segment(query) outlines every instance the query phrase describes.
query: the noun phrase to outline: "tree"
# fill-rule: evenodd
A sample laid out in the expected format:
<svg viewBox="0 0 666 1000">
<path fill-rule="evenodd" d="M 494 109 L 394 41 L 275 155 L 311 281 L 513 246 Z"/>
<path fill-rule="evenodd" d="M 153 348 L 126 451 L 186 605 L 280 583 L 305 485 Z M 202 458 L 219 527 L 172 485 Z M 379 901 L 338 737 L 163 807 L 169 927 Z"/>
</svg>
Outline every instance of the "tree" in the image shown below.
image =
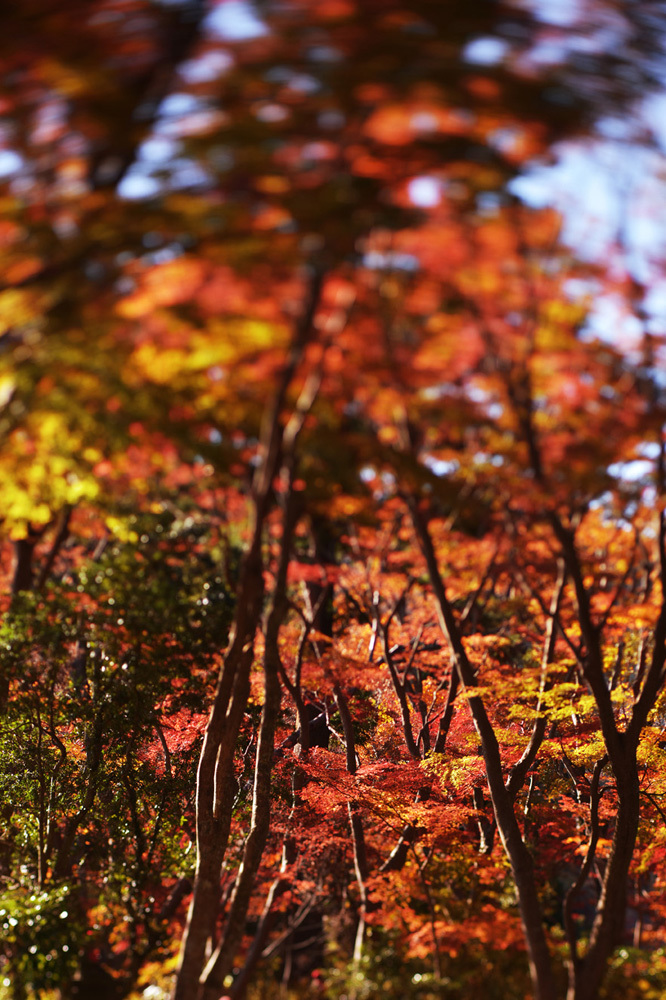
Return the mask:
<svg viewBox="0 0 666 1000">
<path fill-rule="evenodd" d="M 582 62 L 574 40 L 512 5 L 292 2 L 244 8 L 245 37 L 235 41 L 228 19 L 237 6 L 135 2 L 58 5 L 40 1 L 7 14 L 7 162 L 22 162 L 3 200 L 3 521 L 6 562 L 3 783 L 20 804 L 3 839 L 8 971 L 16 997 L 57 984 L 64 996 L 82 995 L 101 977 L 110 995 L 128 995 L 182 931 L 182 901 L 193 887 L 173 996 L 241 996 L 272 959 L 287 984 L 322 964 L 329 989 L 346 975 L 351 994 L 439 995 L 445 981 L 462 996 L 482 983 L 489 954 L 503 971 L 502 996 L 527 990 L 524 944 L 535 997 L 594 998 L 629 928 L 623 912 L 633 891 L 633 943 L 661 944 L 661 691 L 664 625 L 663 402 L 650 335 L 640 359 L 594 339 L 585 325 L 594 288 L 610 288 L 615 277 L 561 247 L 554 213 L 527 211 L 507 191 L 519 167 L 566 136 L 588 133 L 611 99 L 626 108 L 657 75 L 654 60 L 663 36 L 645 11 L 589 5 L 590 52 Z M 405 964 L 381 988 L 372 977 L 390 948 Z M 624 43 L 607 57 L 599 31 L 610 17 Z M 324 926 L 349 968 L 323 954 Z M 558 58 L 544 70 L 538 50 L 550 37 Z M 62 940 L 57 916 L 77 913 Z M 195 789 L 191 765 L 204 727 Z M 38 907 L 53 916 L 33 934 Z"/>
</svg>

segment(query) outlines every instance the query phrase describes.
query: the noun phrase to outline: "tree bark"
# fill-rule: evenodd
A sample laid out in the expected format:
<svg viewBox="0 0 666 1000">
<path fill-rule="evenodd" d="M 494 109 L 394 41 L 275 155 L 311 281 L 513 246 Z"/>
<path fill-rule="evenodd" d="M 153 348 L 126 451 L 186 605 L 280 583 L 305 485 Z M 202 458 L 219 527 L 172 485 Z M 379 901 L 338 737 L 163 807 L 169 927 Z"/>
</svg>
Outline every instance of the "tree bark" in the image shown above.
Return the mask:
<svg viewBox="0 0 666 1000">
<path fill-rule="evenodd" d="M 619 801 L 614 833 L 609 857 L 604 873 L 601 893 L 587 951 L 581 959 L 571 956 L 567 1000 L 595 1000 L 606 974 L 608 961 L 615 947 L 620 943 L 626 910 L 628 876 L 636 840 L 639 820 L 639 778 L 635 760 L 632 760 L 620 775 L 616 775 Z"/>
<path fill-rule="evenodd" d="M 236 953 L 243 936 L 248 909 L 256 876 L 270 830 L 271 802 L 271 780 L 274 755 L 274 737 L 280 708 L 281 692 L 279 677 L 280 660 L 278 646 L 279 632 L 288 608 L 286 591 L 287 576 L 296 519 L 293 486 L 290 480 L 285 510 L 280 558 L 271 607 L 266 628 L 264 663 L 264 702 L 256 752 L 251 824 L 230 902 L 228 918 L 222 940 L 209 960 L 202 974 L 202 1000 L 216 1000 L 222 990 L 225 978 L 231 971 Z"/>
<path fill-rule="evenodd" d="M 281 467 L 285 451 L 292 453 L 306 414 L 312 405 L 318 384 L 311 390 L 307 384 L 287 425 L 283 427 L 282 416 L 290 386 L 314 328 L 314 321 L 325 276 L 320 269 L 313 267 L 303 314 L 297 324 L 272 404 L 267 409 L 262 430 L 261 462 L 253 482 L 254 522 L 251 545 L 242 564 L 234 623 L 229 644 L 220 675 L 199 761 L 196 796 L 197 863 L 192 901 L 182 942 L 179 969 L 174 987 L 173 1000 L 195 1000 L 215 929 L 219 905 L 220 879 L 230 830 L 236 786 L 233 764 L 237 739 L 250 692 L 250 672 L 254 656 L 254 643 L 263 608 L 264 594 L 262 547 L 263 530 L 273 501 L 273 483 Z"/>
<path fill-rule="evenodd" d="M 532 857 L 525 844 L 514 810 L 513 798 L 505 786 L 500 751 L 496 736 L 481 697 L 472 693 L 477 684 L 474 670 L 467 657 L 456 620 L 441 576 L 426 519 L 419 509 L 417 500 L 409 495 L 406 499 L 417 538 L 426 562 L 429 576 L 437 604 L 440 627 L 450 650 L 462 690 L 467 692 L 468 703 L 475 727 L 480 737 L 489 791 L 500 837 L 511 866 L 526 943 L 531 977 L 536 1000 L 557 1000 L 550 957 L 537 890 Z"/>
</svg>

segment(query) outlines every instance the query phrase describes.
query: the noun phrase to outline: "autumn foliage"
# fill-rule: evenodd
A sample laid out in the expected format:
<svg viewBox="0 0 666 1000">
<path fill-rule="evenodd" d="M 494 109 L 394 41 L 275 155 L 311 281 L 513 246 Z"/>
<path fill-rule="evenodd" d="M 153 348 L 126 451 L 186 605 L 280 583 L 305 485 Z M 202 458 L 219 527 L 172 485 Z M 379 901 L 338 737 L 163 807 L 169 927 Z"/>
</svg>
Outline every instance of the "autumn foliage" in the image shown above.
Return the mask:
<svg viewBox="0 0 666 1000">
<path fill-rule="evenodd" d="M 137 1000 L 284 997 L 537 999 L 660 998 L 666 988 L 666 714 L 666 456 L 663 346 L 648 316 L 649 287 L 628 272 L 620 238 L 600 262 L 563 243 L 561 215 L 520 202 L 510 181 L 564 138 L 585 143 L 611 105 L 628 116 L 658 75 L 654 68 L 665 26 L 629 4 L 580 3 L 567 32 L 529 5 L 343 0 L 240 3 L 27 0 L 5 12 L 0 64 L 11 86 L 1 103 L 0 143 L 0 553 L 0 1000 Z M 600 329 L 596 306 L 607 299 L 622 305 L 617 329 Z M 599 40 L 604 25 L 621 30 L 625 45 L 609 56 Z M 574 42 L 590 35 L 587 63 Z"/>
</svg>

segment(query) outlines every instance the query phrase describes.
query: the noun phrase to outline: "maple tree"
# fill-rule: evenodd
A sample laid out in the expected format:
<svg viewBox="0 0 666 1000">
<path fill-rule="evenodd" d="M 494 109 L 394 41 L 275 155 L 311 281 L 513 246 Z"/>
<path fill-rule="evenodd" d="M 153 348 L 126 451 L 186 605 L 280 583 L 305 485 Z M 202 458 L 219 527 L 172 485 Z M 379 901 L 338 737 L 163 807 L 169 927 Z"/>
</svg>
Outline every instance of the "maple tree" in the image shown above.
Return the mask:
<svg viewBox="0 0 666 1000">
<path fill-rule="evenodd" d="M 600 341 L 587 320 L 596 293 L 620 289 L 642 320 L 641 288 L 562 246 L 556 213 L 527 209 L 506 188 L 518 170 L 563 137 L 588 134 L 610 103 L 626 108 L 659 78 L 660 34 L 648 12 L 591 1 L 575 14 L 593 38 L 582 61 L 575 40 L 524 6 L 373 0 L 236 4 L 31 0 L 8 12 L 0 59 L 12 87 L 2 106 L 7 178 L 1 204 L 0 373 L 3 579 L 0 882 L 1 976 L 6 996 L 236 998 L 283 986 L 297 995 L 468 997 L 478 991 L 541 1000 L 661 996 L 664 988 L 664 668 L 666 561 L 664 406 L 657 339 L 647 331 L 633 356 L 618 338 Z M 623 41 L 606 56 L 603 26 Z"/>
</svg>

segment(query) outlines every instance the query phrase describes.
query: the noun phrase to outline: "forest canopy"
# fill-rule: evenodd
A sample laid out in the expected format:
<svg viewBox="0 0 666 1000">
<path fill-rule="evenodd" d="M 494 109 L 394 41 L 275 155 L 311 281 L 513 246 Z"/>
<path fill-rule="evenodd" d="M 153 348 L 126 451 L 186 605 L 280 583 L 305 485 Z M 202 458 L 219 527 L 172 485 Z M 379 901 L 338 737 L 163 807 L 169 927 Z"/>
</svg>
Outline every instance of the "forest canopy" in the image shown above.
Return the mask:
<svg viewBox="0 0 666 1000">
<path fill-rule="evenodd" d="M 666 415 L 663 210 L 666 5 L 660 2 L 482 0 L 22 0 L 0 14 L 0 662 L 0 1000 L 201 1000 L 317 997 L 522 1000 L 658 1000 L 666 991 Z"/>
</svg>

